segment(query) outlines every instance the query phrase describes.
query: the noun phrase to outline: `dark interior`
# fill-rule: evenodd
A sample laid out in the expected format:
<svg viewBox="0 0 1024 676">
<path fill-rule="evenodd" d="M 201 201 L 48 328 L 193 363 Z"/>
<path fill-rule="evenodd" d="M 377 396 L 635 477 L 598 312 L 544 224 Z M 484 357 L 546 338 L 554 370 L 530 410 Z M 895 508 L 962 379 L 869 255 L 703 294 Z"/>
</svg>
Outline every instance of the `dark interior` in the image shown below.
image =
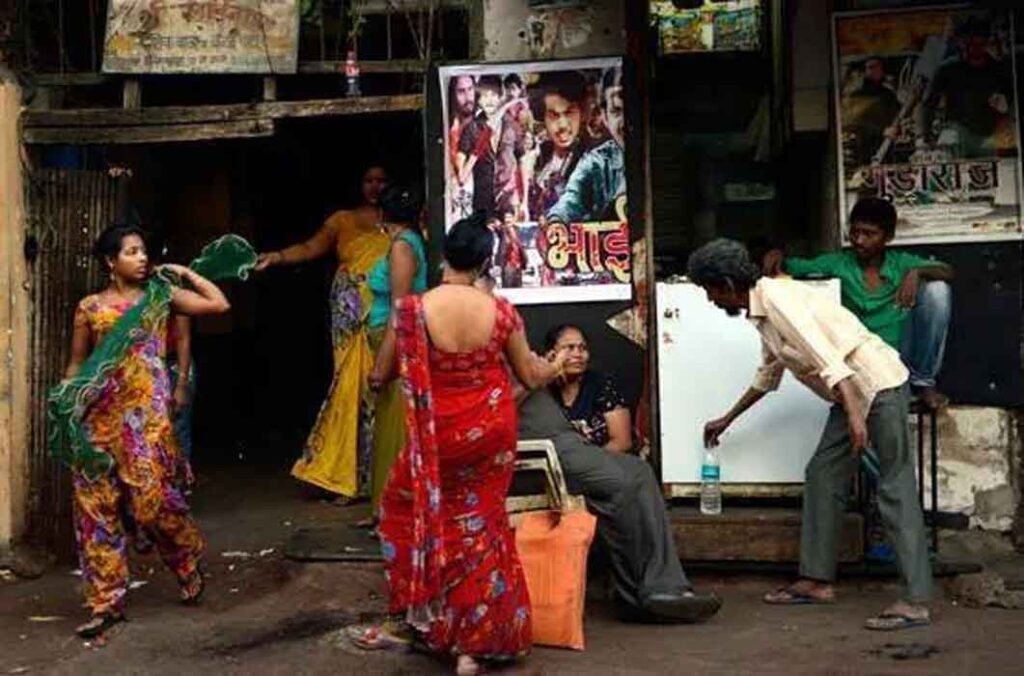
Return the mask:
<svg viewBox="0 0 1024 676">
<path fill-rule="evenodd" d="M 275 250 L 301 241 L 313 234 L 333 211 L 358 205 L 361 175 L 369 164 L 382 163 L 397 182 L 423 181 L 421 117 L 415 113 L 279 122 L 275 136 L 266 139 L 132 147 L 106 150 L 105 163 L 132 167 L 127 210 L 153 233 L 153 248 L 171 262 L 188 262 L 208 242 L 230 230 L 248 238 L 259 251 Z M 195 464 L 199 467 L 240 461 L 261 461 L 286 466 L 297 457 L 328 388 L 332 370 L 328 328 L 327 292 L 336 264 L 333 256 L 316 262 L 268 271 L 228 288 L 233 310 L 228 316 L 197 320 L 193 340 L 198 386 L 194 409 Z"/>
</svg>

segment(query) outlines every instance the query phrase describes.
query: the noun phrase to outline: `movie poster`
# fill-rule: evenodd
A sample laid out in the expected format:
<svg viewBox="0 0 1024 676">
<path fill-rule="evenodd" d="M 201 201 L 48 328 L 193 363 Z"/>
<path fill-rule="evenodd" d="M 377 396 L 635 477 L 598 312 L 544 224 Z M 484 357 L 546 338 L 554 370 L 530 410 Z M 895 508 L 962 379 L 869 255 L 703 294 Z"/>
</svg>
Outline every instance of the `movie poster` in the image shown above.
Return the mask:
<svg viewBox="0 0 1024 676">
<path fill-rule="evenodd" d="M 730 0 L 722 1 L 706 0 L 695 7 L 679 7 L 670 0 L 654 0 L 650 5 L 652 18 L 657 28 L 659 47 L 662 54 L 670 54 L 719 51 L 760 51 L 762 41 L 763 9 L 761 0 Z"/>
<path fill-rule="evenodd" d="M 490 276 L 498 292 L 518 304 L 621 300 L 631 299 L 631 254 L 626 202 L 625 105 L 620 57 L 535 63 L 446 67 L 439 70 L 445 128 L 445 228 L 476 212 L 485 212 L 496 238 Z"/>
<path fill-rule="evenodd" d="M 1017 239 L 1021 237 L 1021 185 L 1012 21 L 1008 11 L 955 8 L 837 14 L 834 25 L 836 103 L 838 112 L 840 200 L 844 235 L 848 213 L 859 196 L 879 196 L 893 201 L 899 214 L 896 241 L 905 244 Z"/>
</svg>

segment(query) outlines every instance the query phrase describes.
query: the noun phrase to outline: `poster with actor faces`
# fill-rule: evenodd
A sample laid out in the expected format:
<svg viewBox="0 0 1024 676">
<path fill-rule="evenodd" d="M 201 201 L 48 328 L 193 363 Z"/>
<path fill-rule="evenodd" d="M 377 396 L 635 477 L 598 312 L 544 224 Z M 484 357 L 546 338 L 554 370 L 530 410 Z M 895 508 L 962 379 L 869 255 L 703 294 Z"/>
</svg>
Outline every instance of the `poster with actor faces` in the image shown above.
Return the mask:
<svg viewBox="0 0 1024 676">
<path fill-rule="evenodd" d="M 444 174 L 446 230 L 463 218 L 478 212 L 485 213 L 496 240 L 494 254 L 488 273 L 498 292 L 518 304 L 621 300 L 631 299 L 630 271 L 631 255 L 626 203 L 625 110 L 621 58 L 444 67 L 439 70 L 444 123 L 445 167 Z"/>
<path fill-rule="evenodd" d="M 833 27 L 841 209 L 844 221 L 856 200 L 869 195 L 892 200 L 899 216 L 895 241 L 907 244 L 1019 239 L 1021 235 L 1021 177 L 1012 16 L 1009 11 L 969 9 L 960 7 L 847 13 L 836 14 Z"/>
</svg>

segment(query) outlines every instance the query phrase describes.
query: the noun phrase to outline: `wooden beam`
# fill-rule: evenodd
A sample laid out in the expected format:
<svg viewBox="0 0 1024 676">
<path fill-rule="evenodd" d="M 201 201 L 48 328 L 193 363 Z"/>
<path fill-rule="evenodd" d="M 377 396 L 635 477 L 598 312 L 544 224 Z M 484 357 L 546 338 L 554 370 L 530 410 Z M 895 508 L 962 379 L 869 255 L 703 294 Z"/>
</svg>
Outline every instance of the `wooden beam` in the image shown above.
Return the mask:
<svg viewBox="0 0 1024 676">
<path fill-rule="evenodd" d="M 417 11 L 428 12 L 434 0 L 362 0 L 359 4 L 359 11 L 363 14 L 388 14 L 406 11 L 413 12 Z M 439 9 L 471 9 L 474 5 L 481 4 L 478 0 L 440 0 L 435 7 L 435 11 Z"/>
<path fill-rule="evenodd" d="M 141 97 L 141 85 L 138 79 L 131 78 L 123 80 L 123 108 L 127 110 L 136 110 L 140 109 L 142 104 Z"/>
<path fill-rule="evenodd" d="M 225 122 L 242 119 L 254 119 L 260 117 L 254 104 L 233 104 L 235 105 L 193 106 L 173 106 L 146 108 L 137 110 L 106 108 L 51 110 L 28 110 L 22 116 L 22 123 L 26 128 L 43 127 L 78 127 L 133 126 L 177 124 L 208 122 Z"/>
<path fill-rule="evenodd" d="M 337 116 L 389 112 L 416 111 L 423 109 L 423 94 L 407 94 L 406 95 L 367 97 L 353 97 L 349 98 L 267 103 L 257 106 L 262 115 L 276 119 L 287 118 Z"/>
<path fill-rule="evenodd" d="M 23 160 L 18 131 L 18 117 L 21 107 L 22 93 L 16 83 L 0 72 L 0 354 L 4 355 L 0 363 L 0 554 L 23 536 L 25 530 L 29 491 L 30 397 L 28 385 L 30 381 L 29 324 L 30 301 L 28 291 L 30 278 L 24 253 L 25 219 Z"/>
<path fill-rule="evenodd" d="M 392 59 L 390 60 L 360 60 L 358 63 L 361 74 L 385 74 L 419 72 L 426 72 L 426 62 L 419 59 Z M 344 75 L 345 60 L 328 61 L 303 61 L 298 64 L 298 74 L 313 75 Z"/>
<path fill-rule="evenodd" d="M 278 97 L 277 78 L 272 76 L 263 77 L 263 93 L 262 95 L 263 101 L 276 101 Z"/>
<path fill-rule="evenodd" d="M 253 119 L 240 121 L 191 124 L 150 125 L 139 126 L 59 127 L 35 127 L 22 129 L 24 143 L 37 144 L 127 144 L 180 142 L 262 137 L 271 136 L 274 131 L 273 119 Z"/>
<path fill-rule="evenodd" d="M 801 516 L 798 510 L 771 508 L 731 508 L 718 516 L 704 516 L 691 507 L 670 512 L 670 523 L 680 558 L 689 561 L 748 561 L 786 563 L 800 561 Z M 863 558 L 863 520 L 860 514 L 845 513 L 838 539 L 838 560 L 842 563 L 855 563 Z"/>
<path fill-rule="evenodd" d="M 293 117 L 335 116 L 400 111 L 413 111 L 423 109 L 423 96 L 419 94 L 296 101 L 279 101 L 258 103 L 196 106 L 174 106 L 143 108 L 138 110 L 109 109 L 27 110 L 22 114 L 22 123 L 26 130 L 41 127 L 119 127 L 226 122 L 257 119 L 277 119 Z"/>
<path fill-rule="evenodd" d="M 103 84 L 110 82 L 112 78 L 106 74 L 95 72 L 82 72 L 80 73 L 44 73 L 35 75 L 31 78 L 34 84 L 43 87 L 70 86 L 93 86 Z"/>
</svg>

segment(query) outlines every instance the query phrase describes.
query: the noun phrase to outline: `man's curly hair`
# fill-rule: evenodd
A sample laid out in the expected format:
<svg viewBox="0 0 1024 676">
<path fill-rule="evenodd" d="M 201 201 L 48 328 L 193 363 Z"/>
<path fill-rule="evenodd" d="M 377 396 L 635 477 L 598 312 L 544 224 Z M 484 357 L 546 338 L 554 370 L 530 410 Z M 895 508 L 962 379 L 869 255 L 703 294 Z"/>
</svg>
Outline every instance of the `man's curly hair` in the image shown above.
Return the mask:
<svg viewBox="0 0 1024 676">
<path fill-rule="evenodd" d="M 748 251 L 741 242 L 720 238 L 707 243 L 694 252 L 688 259 L 688 276 L 692 282 L 705 287 L 727 287 L 739 290 L 747 290 L 753 287 L 762 275 L 760 267 L 751 261 Z"/>
</svg>

